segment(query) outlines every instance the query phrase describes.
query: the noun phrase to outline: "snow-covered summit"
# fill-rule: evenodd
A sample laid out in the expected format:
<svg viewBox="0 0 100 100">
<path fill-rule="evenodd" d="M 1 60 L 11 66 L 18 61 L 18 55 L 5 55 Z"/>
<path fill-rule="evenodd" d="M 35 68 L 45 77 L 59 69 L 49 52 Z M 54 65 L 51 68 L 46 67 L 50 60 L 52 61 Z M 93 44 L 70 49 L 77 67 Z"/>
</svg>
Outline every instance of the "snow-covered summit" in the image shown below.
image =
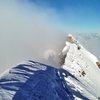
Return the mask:
<svg viewBox="0 0 100 100">
<path fill-rule="evenodd" d="M 65 61 L 63 66 L 61 67 L 66 70 L 76 77 L 77 77 L 77 79 L 81 82 L 79 83 L 76 85 L 79 86 L 81 86 L 78 84 L 82 83 L 81 84 L 82 87 L 80 91 L 87 96 L 92 100 L 96 100 L 100 95 L 100 76 L 99 78 L 100 74 L 100 63 L 98 59 L 92 54 L 83 47 L 72 35 L 68 35 L 67 40 L 65 44 L 66 44 L 63 50 L 62 49 L 62 54 L 65 58 Z M 75 85 L 77 84 L 74 84 L 74 82 L 71 83 Z M 66 78 L 65 79 L 66 81 Z"/>
</svg>

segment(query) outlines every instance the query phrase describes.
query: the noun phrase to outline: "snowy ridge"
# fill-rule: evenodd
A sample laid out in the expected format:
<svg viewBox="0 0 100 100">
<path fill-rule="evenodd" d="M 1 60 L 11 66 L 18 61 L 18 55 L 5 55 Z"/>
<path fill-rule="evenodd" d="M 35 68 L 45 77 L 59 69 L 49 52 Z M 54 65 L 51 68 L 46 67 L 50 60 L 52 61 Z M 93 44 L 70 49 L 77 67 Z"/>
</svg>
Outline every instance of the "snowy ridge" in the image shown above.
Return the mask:
<svg viewBox="0 0 100 100">
<path fill-rule="evenodd" d="M 81 44 L 88 50 L 98 58 L 100 59 L 100 33 L 86 33 L 88 34 L 85 33 L 83 34 L 76 34 L 75 37 L 76 35 L 78 42 L 79 40 Z"/>
<path fill-rule="evenodd" d="M 80 82 L 76 84 L 73 85 L 76 86 L 81 86 L 82 90 L 81 89 L 81 93 L 86 95 L 90 100 L 97 100 L 95 99 L 99 100 L 98 99 L 100 95 L 100 76 L 99 78 L 100 74 L 100 69 L 98 65 L 95 63 L 100 61 L 92 54 L 85 49 L 73 36 L 68 36 L 68 41 L 66 41 L 66 45 L 62 51 L 62 55 L 64 56 L 66 55 L 65 61 L 63 66 L 61 67 L 64 69 L 68 71 L 76 77 L 77 77 L 77 78 Z M 65 80 L 69 80 L 67 79 L 65 78 Z M 80 48 L 77 47 L 79 46 Z M 74 83 L 73 81 L 72 83 Z"/>
</svg>

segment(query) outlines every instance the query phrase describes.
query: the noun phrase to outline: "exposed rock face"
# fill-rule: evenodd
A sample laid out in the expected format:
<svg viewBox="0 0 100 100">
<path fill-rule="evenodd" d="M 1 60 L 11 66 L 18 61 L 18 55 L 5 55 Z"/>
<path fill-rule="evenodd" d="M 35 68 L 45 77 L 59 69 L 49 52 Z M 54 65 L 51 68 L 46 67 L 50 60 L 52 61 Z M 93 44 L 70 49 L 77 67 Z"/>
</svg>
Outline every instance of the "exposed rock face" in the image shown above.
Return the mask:
<svg viewBox="0 0 100 100">
<path fill-rule="evenodd" d="M 81 46 L 77 44 L 77 49 L 80 50 L 81 48 Z"/>
<path fill-rule="evenodd" d="M 96 63 L 99 69 L 100 67 L 100 62 L 99 61 L 97 62 Z"/>
</svg>

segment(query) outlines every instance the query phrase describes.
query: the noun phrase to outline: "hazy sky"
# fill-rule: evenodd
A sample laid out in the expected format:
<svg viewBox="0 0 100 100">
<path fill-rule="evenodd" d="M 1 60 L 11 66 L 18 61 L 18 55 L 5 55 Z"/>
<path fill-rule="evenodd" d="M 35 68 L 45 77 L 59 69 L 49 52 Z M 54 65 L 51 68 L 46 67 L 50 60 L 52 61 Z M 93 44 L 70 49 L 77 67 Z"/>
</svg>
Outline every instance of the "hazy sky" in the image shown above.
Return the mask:
<svg viewBox="0 0 100 100">
<path fill-rule="evenodd" d="M 100 1 L 98 0 L 0 0 L 0 73 L 8 68 L 13 66 L 22 61 L 26 60 L 31 59 L 39 61 L 43 60 L 43 57 L 48 57 L 47 53 L 58 53 L 63 48 L 66 37 L 66 33 L 94 33 L 100 32 L 100 12 L 99 14 L 100 9 L 99 4 L 100 6 Z"/>
<path fill-rule="evenodd" d="M 42 7 L 43 8 L 50 8 L 54 9 L 57 14 L 58 14 L 59 22 L 60 23 L 62 23 L 67 29 L 68 30 L 71 32 L 100 32 L 100 0 L 29 0 L 31 4 L 33 2 L 37 5 Z"/>
</svg>

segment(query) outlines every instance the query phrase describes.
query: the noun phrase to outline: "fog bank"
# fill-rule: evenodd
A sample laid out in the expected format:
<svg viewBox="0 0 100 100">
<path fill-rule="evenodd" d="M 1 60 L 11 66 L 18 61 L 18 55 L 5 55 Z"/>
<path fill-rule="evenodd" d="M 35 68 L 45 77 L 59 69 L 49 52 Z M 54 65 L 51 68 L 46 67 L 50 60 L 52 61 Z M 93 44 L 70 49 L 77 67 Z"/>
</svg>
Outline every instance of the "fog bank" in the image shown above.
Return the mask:
<svg viewBox="0 0 100 100">
<path fill-rule="evenodd" d="M 9 3 L 10 2 L 4 2 L 0 1 L 0 8 L 1 6 L 0 13 L 0 54 L 0 72 L 1 72 L 12 66 L 22 61 L 31 59 L 32 60 L 40 61 L 48 64 L 48 62 L 43 58 L 47 59 L 45 53 L 46 52 L 49 50 L 50 50 L 56 53 L 60 51 L 63 46 L 64 42 L 65 34 L 63 29 L 57 22 L 56 13 L 51 9 L 45 9 L 45 10 L 40 8 L 34 4 L 31 5 L 26 3 L 13 2 Z"/>
</svg>

